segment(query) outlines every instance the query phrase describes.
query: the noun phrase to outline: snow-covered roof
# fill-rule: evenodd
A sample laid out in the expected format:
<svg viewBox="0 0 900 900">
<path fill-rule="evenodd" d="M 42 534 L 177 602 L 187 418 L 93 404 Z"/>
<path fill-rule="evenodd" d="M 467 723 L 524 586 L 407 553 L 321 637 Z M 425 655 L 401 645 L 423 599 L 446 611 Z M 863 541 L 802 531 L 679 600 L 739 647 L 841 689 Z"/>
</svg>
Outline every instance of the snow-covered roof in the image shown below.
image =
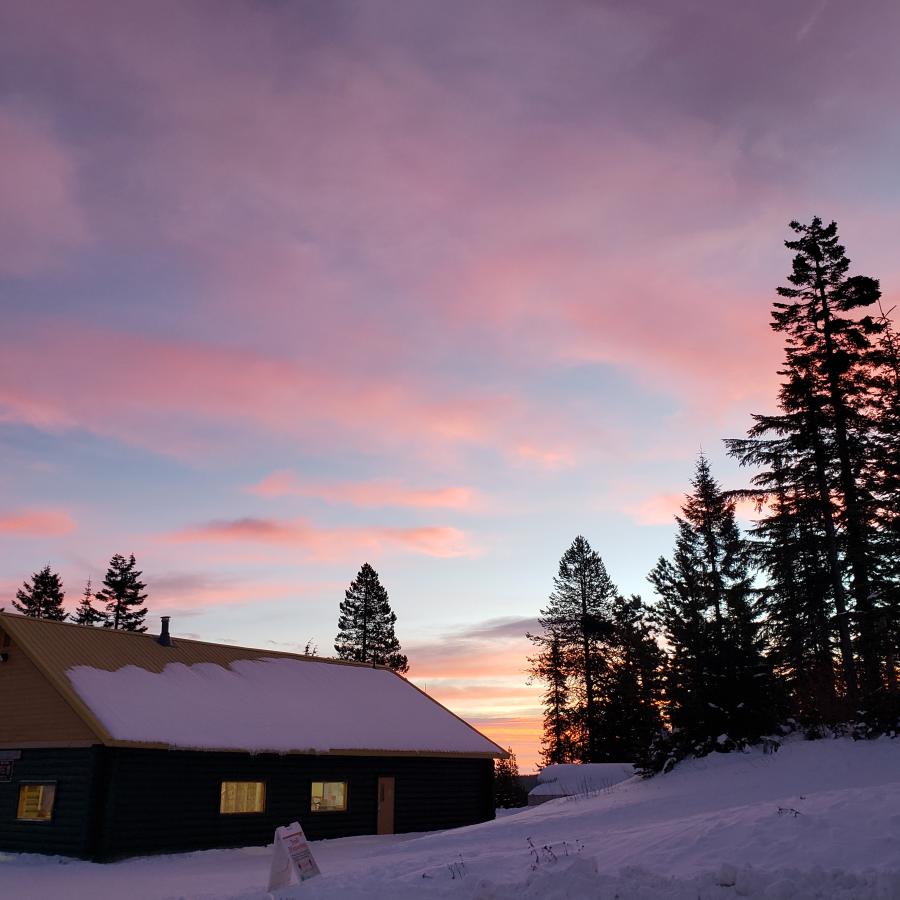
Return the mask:
<svg viewBox="0 0 900 900">
<path fill-rule="evenodd" d="M 116 741 L 162 744 L 177 748 L 321 753 L 347 751 L 377 751 L 500 755 L 499 747 L 404 679 L 385 669 L 292 658 L 262 658 L 234 661 L 230 665 L 170 663 L 160 673 L 129 665 L 112 672 L 83 665 L 66 671 L 76 693 Z"/>
<path fill-rule="evenodd" d="M 633 766 L 628 763 L 597 763 L 595 764 L 559 764 L 546 766 L 538 775 L 538 783 L 530 792 L 530 796 L 569 796 L 592 793 L 626 780 L 635 774 Z"/>
<path fill-rule="evenodd" d="M 383 667 L 189 639 L 175 635 L 172 644 L 160 644 L 156 636 L 26 617 L 0 611 L 0 632 L 12 638 L 14 654 L 24 653 L 64 700 L 99 743 L 167 747 L 309 753 L 423 754 L 504 757 L 505 751 L 399 675 Z M 72 740 L 84 741 L 84 727 L 76 733 L 60 733 L 55 739 L 64 747 Z"/>
</svg>

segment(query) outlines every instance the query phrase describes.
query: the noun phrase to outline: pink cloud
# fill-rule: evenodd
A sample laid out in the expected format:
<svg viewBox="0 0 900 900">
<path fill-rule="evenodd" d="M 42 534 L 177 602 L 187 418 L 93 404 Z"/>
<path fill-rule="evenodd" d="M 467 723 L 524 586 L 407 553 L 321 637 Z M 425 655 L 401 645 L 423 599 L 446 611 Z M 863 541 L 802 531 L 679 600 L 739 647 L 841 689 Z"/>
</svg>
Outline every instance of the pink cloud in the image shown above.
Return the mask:
<svg viewBox="0 0 900 900">
<path fill-rule="evenodd" d="M 633 504 L 624 504 L 623 509 L 638 525 L 669 525 L 673 523 L 676 515 L 680 517 L 682 508 L 685 502 L 685 494 L 663 492 L 652 496 Z M 736 516 L 748 523 L 760 518 L 766 513 L 757 511 L 755 503 L 749 500 L 738 500 L 735 505 Z"/>
<path fill-rule="evenodd" d="M 0 275 L 23 277 L 55 265 L 60 256 L 85 244 L 89 239 L 89 230 L 78 199 L 75 167 L 69 153 L 55 138 L 45 123 L 10 108 L 0 108 L 0 145 L 3 149 L 3 163 L 0 167 L 0 249 Z"/>
<path fill-rule="evenodd" d="M 548 470 L 556 470 L 570 467 L 574 465 L 574 459 L 571 453 L 565 450 L 543 449 L 528 443 L 520 443 L 516 449 L 517 455 L 524 460 L 535 463 Z"/>
<path fill-rule="evenodd" d="M 324 589 L 336 589 L 337 585 L 330 583 L 306 583 L 295 580 L 252 580 L 193 573 L 174 574 L 148 575 L 149 591 L 153 599 L 153 611 L 173 615 L 192 616 L 211 608 L 223 606 L 236 606 L 253 605 L 261 602 L 305 595 Z"/>
<path fill-rule="evenodd" d="M 202 438 L 202 423 L 237 426 L 254 425 L 274 433 L 332 441 L 336 435 L 364 435 L 370 445 L 376 423 L 378 440 L 388 446 L 400 441 L 418 447 L 473 442 L 506 443 L 503 426 L 510 404 L 486 391 L 453 392 L 432 386 L 427 392 L 401 378 L 333 371 L 315 364 L 265 356 L 246 351 L 185 342 L 155 340 L 127 334 L 92 331 L 56 320 L 14 337 L 9 329 L 0 341 L 0 417 L 49 428 L 77 427 L 164 452 L 194 452 L 210 449 L 210 441 Z M 47 363 L 36 370 L 28 363 L 38 351 Z"/>
<path fill-rule="evenodd" d="M 76 529 L 76 523 L 70 514 L 64 510 L 42 509 L 28 509 L 0 514 L 0 534 L 17 535 L 31 537 L 54 537 L 69 534 Z"/>
<path fill-rule="evenodd" d="M 446 558 L 474 555 L 476 551 L 469 543 L 465 533 L 455 528 L 442 526 L 346 528 L 319 528 L 302 519 L 283 520 L 254 518 L 244 518 L 214 522 L 182 530 L 169 536 L 169 540 L 180 543 L 242 543 L 289 547 L 305 551 L 310 558 L 320 560 L 355 558 L 362 553 L 374 553 L 401 551 Z"/>
<path fill-rule="evenodd" d="M 351 482 L 330 484 L 320 484 L 302 480 L 295 473 L 288 471 L 277 471 L 248 488 L 248 492 L 265 497 L 302 496 L 367 508 L 378 507 L 438 508 L 467 509 L 479 503 L 478 493 L 473 489 L 465 487 L 450 487 L 426 489 L 408 487 L 396 481 Z"/>
<path fill-rule="evenodd" d="M 680 515 L 681 509 L 685 501 L 685 495 L 677 493 L 659 493 L 633 504 L 626 504 L 624 509 L 638 525 L 667 525 L 672 524 L 676 515 Z"/>
</svg>

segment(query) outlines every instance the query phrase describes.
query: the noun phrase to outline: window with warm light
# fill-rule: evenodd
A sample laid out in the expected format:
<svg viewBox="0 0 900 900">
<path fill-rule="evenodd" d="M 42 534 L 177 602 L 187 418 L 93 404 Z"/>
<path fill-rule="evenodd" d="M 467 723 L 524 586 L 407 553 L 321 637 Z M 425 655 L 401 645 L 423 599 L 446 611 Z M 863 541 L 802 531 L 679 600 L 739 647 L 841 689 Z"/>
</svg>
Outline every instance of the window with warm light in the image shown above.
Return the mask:
<svg viewBox="0 0 900 900">
<path fill-rule="evenodd" d="M 17 813 L 17 819 L 29 821 L 51 821 L 56 789 L 55 784 L 21 784 L 19 790 Z"/>
<path fill-rule="evenodd" d="M 220 802 L 220 814 L 242 814 L 263 813 L 265 808 L 265 782 L 258 782 L 233 781 L 221 783 Z"/>
<path fill-rule="evenodd" d="M 311 790 L 311 811 L 315 812 L 338 811 L 347 811 L 347 782 L 313 782 Z"/>
</svg>

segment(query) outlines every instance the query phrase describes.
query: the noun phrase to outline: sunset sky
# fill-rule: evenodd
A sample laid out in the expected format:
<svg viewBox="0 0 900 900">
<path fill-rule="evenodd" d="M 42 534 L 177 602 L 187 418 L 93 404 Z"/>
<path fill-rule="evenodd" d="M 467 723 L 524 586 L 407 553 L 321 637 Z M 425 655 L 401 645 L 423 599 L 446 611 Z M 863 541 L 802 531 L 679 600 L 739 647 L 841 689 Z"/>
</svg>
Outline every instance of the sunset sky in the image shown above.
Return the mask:
<svg viewBox="0 0 900 900">
<path fill-rule="evenodd" d="M 889 305 L 900 299 L 900 5 L 892 0 L 445 2 L 438 0 L 156 0 L 0 1 L 0 582 L 7 608 L 20 581 L 48 562 L 61 572 L 73 607 L 88 575 L 99 583 L 112 553 L 135 553 L 149 585 L 152 630 L 167 613 L 176 634 L 295 650 L 311 639 L 331 654 L 342 592 L 365 560 L 377 569 L 390 595 L 412 680 L 517 754 L 523 772 L 537 760 L 539 689 L 526 684 L 527 631 L 546 601 L 560 555 L 580 532 L 601 554 L 620 590 L 652 597 L 644 576 L 673 541 L 672 520 L 701 446 L 728 487 L 747 478 L 724 456 L 720 438 L 744 433 L 751 413 L 773 410 L 780 352 L 767 313 L 791 261 L 782 244 L 790 218 L 836 218 L 856 272 L 880 277 Z"/>
</svg>

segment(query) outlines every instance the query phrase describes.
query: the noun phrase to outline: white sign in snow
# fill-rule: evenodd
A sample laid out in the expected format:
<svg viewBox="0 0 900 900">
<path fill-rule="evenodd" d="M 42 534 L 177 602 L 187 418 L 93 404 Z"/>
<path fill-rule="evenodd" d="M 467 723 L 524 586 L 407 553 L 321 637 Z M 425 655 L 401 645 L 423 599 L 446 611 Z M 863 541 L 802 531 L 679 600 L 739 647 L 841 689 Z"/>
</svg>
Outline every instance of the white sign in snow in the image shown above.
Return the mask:
<svg viewBox="0 0 900 900">
<path fill-rule="evenodd" d="M 317 876 L 320 872 L 312 854 L 301 826 L 297 821 L 289 825 L 278 827 L 275 832 L 272 863 L 270 871 L 268 890 L 270 892 L 281 889 Z"/>
</svg>

